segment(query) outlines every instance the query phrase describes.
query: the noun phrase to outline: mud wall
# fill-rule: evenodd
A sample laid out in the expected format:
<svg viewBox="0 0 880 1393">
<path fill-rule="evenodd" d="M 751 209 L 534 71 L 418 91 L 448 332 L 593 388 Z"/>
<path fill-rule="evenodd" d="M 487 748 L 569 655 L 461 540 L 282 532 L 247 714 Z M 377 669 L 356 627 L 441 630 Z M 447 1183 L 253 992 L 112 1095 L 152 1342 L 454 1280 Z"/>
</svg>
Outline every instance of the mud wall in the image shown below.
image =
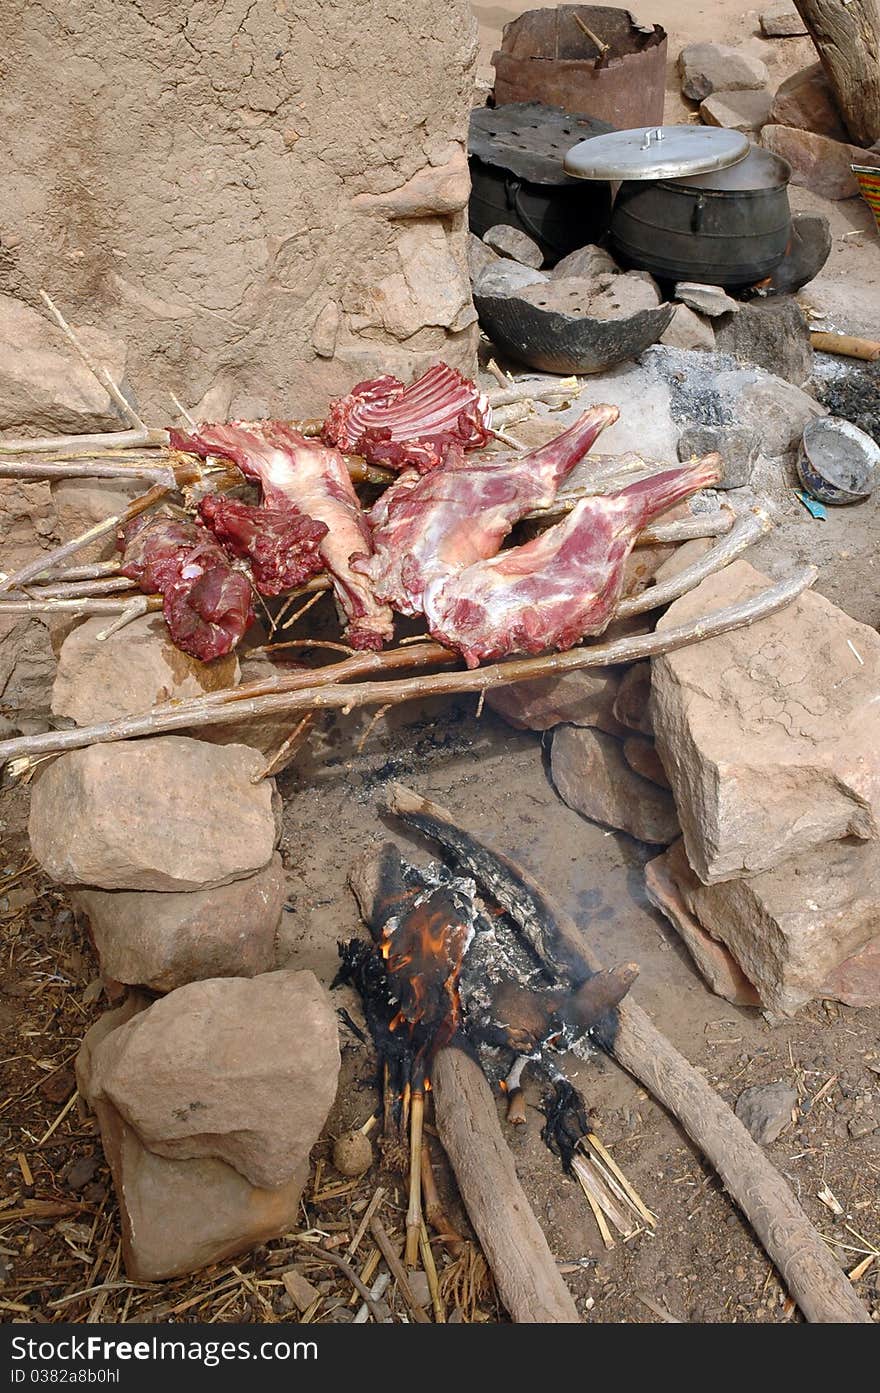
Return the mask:
<svg viewBox="0 0 880 1393">
<path fill-rule="evenodd" d="M 0 9 L 3 46 L 0 115 L 6 135 L 4 197 L 0 206 L 0 291 L 37 308 L 42 284 L 77 324 L 98 325 L 126 339 L 128 377 L 146 416 L 156 424 L 168 418 L 170 388 L 204 415 L 316 413 L 329 395 L 378 370 L 410 377 L 439 356 L 467 370 L 473 369 L 476 333 L 465 263 L 466 133 L 476 49 L 476 24 L 464 0 L 192 0 L 68 0 L 61 6 L 6 0 Z"/>
</svg>

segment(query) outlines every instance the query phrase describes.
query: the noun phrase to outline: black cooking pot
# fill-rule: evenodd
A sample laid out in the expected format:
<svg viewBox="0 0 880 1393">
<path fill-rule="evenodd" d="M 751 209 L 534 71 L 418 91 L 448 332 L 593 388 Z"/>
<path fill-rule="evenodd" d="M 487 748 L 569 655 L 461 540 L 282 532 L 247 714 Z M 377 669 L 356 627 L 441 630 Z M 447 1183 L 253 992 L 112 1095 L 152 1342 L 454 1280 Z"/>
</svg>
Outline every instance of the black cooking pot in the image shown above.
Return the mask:
<svg viewBox="0 0 880 1393">
<path fill-rule="evenodd" d="M 569 149 L 583 140 L 612 130 L 608 123 L 533 101 L 476 110 L 471 114 L 469 148 L 472 189 L 469 204 L 469 227 L 480 238 L 490 227 L 501 224 L 519 228 L 539 244 L 548 267 L 575 249 L 600 240 L 606 234 L 611 212 L 611 188 L 607 182 L 586 183 L 565 173 L 562 160 Z"/>
<path fill-rule="evenodd" d="M 614 254 L 625 263 L 666 280 L 688 280 L 734 288 L 750 286 L 768 275 L 782 262 L 792 229 L 787 187 L 792 169 L 784 159 L 755 145 L 744 159 L 723 170 L 662 181 L 626 181 L 620 185 L 611 220 L 611 240 Z"/>
</svg>

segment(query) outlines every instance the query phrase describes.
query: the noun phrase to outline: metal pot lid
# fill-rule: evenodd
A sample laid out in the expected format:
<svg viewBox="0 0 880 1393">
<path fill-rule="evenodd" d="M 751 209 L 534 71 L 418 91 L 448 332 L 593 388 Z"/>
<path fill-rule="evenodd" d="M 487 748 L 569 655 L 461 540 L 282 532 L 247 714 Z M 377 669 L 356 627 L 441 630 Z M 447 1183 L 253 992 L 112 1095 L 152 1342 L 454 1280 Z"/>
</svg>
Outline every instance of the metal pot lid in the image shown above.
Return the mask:
<svg viewBox="0 0 880 1393">
<path fill-rule="evenodd" d="M 674 179 L 726 168 L 745 158 L 751 146 L 746 134 L 729 129 L 703 126 L 660 126 L 612 132 L 574 145 L 565 156 L 564 167 L 568 175 L 591 180 L 645 180 Z"/>
<path fill-rule="evenodd" d="M 534 102 L 507 104 L 493 108 L 477 108 L 471 114 L 468 149 L 470 155 L 491 166 L 498 167 L 517 177 L 534 183 L 565 186 L 574 183 L 563 167 L 563 158 L 572 146 L 588 144 L 591 138 L 613 130 L 608 123 L 583 115 L 569 113 L 558 107 Z"/>
</svg>

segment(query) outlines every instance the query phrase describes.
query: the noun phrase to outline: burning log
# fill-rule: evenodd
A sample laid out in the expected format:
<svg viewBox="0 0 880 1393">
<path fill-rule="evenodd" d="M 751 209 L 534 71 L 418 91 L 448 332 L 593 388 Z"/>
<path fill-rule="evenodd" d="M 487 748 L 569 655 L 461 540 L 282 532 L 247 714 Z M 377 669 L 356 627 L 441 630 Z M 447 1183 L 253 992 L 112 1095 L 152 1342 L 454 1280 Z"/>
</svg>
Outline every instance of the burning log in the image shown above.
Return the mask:
<svg viewBox="0 0 880 1393">
<path fill-rule="evenodd" d="M 869 1323 L 870 1317 L 786 1183 L 734 1114 L 703 1078 L 655 1027 L 646 1013 L 633 1001 L 624 1001 L 594 1031 L 595 1038 L 675 1116 L 719 1174 L 728 1192 L 741 1208 L 808 1321 Z M 579 928 L 525 869 L 472 836 L 443 808 L 398 785 L 392 789 L 390 806 L 405 822 L 444 847 L 457 866 L 471 874 L 516 921 L 536 944 L 547 943 L 548 957 L 561 980 L 576 983 L 587 981 L 601 967 L 587 946 Z M 439 1116 L 439 1078 L 435 1078 Z"/>
</svg>

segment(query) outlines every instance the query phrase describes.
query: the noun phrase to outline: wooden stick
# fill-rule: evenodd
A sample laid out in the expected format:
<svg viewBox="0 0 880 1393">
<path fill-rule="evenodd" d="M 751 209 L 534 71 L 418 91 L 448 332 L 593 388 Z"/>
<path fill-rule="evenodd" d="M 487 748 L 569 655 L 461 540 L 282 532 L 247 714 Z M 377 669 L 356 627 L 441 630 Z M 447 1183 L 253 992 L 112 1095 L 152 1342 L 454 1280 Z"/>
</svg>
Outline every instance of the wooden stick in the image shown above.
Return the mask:
<svg viewBox="0 0 880 1393">
<path fill-rule="evenodd" d="M 761 536 L 772 530 L 773 522 L 762 509 L 739 517 L 729 533 L 699 560 L 666 581 L 646 587 L 640 594 L 621 600 L 615 610 L 615 619 L 629 617 L 666 605 L 695 588 L 706 578 L 716 573 L 756 542 Z"/>
<path fill-rule="evenodd" d="M 418 1323 L 431 1323 L 426 1313 L 416 1299 L 409 1282 L 406 1272 L 386 1231 L 378 1218 L 374 1216 L 370 1223 L 370 1231 L 396 1282 L 401 1295 L 414 1319 Z"/>
<path fill-rule="evenodd" d="M 393 704 L 424 696 L 483 691 L 498 686 L 599 666 L 616 665 L 662 654 L 752 624 L 784 608 L 815 581 L 817 568 L 807 567 L 757 595 L 678 627 L 537 658 L 514 660 L 464 672 L 442 673 L 399 680 L 342 685 L 340 680 L 356 671 L 386 671 L 405 666 L 415 667 L 456 662 L 458 657 L 436 644 L 422 644 L 384 654 L 364 654 L 325 669 L 317 686 L 312 671 L 269 680 L 273 694 L 251 697 L 247 693 L 263 683 L 157 709 L 146 714 L 91 726 L 43 733 L 0 742 L 0 762 L 180 729 L 224 724 L 241 718 L 331 708 L 347 712 L 359 706 Z M 91 603 L 113 604 L 108 600 Z"/>
<path fill-rule="evenodd" d="M 561 398 L 572 400 L 581 389 L 581 385 L 577 379 L 572 377 L 553 383 L 543 382 L 516 382 L 509 386 L 488 392 L 488 405 L 493 409 L 526 400 L 548 402 Z"/>
<path fill-rule="evenodd" d="M 47 293 L 40 288 L 40 297 L 90 372 L 104 387 L 123 415 L 134 429 L 143 431 L 147 429 L 145 423 L 127 400 L 105 367 L 94 362 L 76 334 Z"/>
<path fill-rule="evenodd" d="M 459 1257 L 465 1245 L 465 1241 L 445 1213 L 434 1176 L 430 1145 L 427 1135 L 423 1135 L 421 1158 L 421 1177 L 425 1216 L 438 1237 L 453 1257 Z"/>
<path fill-rule="evenodd" d="M 424 1090 L 421 1086 L 413 1087 L 410 1126 L 410 1154 L 409 1199 L 406 1221 L 406 1236 L 405 1259 L 407 1267 L 415 1267 L 418 1256 L 419 1236 L 423 1222 L 421 1198 L 421 1156 L 423 1132 L 424 1106 Z"/>
<path fill-rule="evenodd" d="M 880 342 L 854 336 L 820 331 L 810 331 L 810 341 L 814 349 L 827 353 L 850 357 L 870 362 L 880 360 Z"/>
<path fill-rule="evenodd" d="M 607 1031 L 593 1033 L 600 1043 L 671 1112 L 717 1171 L 731 1197 L 738 1203 L 808 1321 L 869 1323 L 871 1318 L 785 1181 L 735 1115 L 701 1075 L 654 1026 L 648 1015 L 629 997 L 614 1012 Z M 394 790 L 393 805 L 407 821 L 451 851 L 459 867 L 468 870 L 529 935 L 542 935 L 550 945 L 549 964 L 569 982 L 581 981 L 602 969 L 580 929 L 528 871 L 468 833 L 445 809 L 405 790 Z M 439 1121 L 441 1113 L 435 1063 L 435 1104 Z"/>
<path fill-rule="evenodd" d="M 0 455 L 11 455 L 58 452 L 69 449 L 84 451 L 100 450 L 106 448 L 127 448 L 160 446 L 169 447 L 169 435 L 166 429 L 148 428 L 144 426 L 137 429 L 112 432 L 27 438 L 10 438 L 0 442 Z"/>
<path fill-rule="evenodd" d="M 80 580 L 49 582 L 28 587 L 28 595 L 33 599 L 96 598 L 126 590 L 137 591 L 137 588 L 129 578 L 121 575 L 97 577 L 91 580 Z"/>
<path fill-rule="evenodd" d="M 346 1276 L 367 1306 L 377 1323 L 381 1323 L 384 1318 L 384 1313 L 376 1304 L 369 1289 L 365 1286 L 358 1275 L 347 1261 L 339 1255 L 329 1249 L 318 1246 L 306 1239 L 295 1237 L 295 1241 L 313 1253 L 319 1254 L 322 1259 L 336 1266 Z"/>
<path fill-rule="evenodd" d="M 678 543 L 697 538 L 716 536 L 728 532 L 731 528 L 737 515 L 730 509 L 724 509 L 714 513 L 706 513 L 668 523 L 660 523 L 645 528 L 636 539 L 636 546 L 664 543 Z"/>
<path fill-rule="evenodd" d="M 107 627 L 95 635 L 96 642 L 104 642 L 133 621 L 149 612 L 150 597 L 141 595 L 128 602 L 123 611 L 111 621 Z"/>
<path fill-rule="evenodd" d="M 92 542 L 122 527 L 166 497 L 171 490 L 167 485 L 156 484 L 143 495 L 137 498 L 120 514 L 112 516 L 95 525 L 79 536 L 40 556 L 28 563 L 17 573 L 0 581 L 0 592 L 19 588 L 38 574 L 79 551 Z"/>
<path fill-rule="evenodd" d="M 445 1307 L 440 1291 L 437 1270 L 427 1230 L 422 1218 L 419 1234 L 419 1250 L 427 1280 L 433 1308 L 435 1323 L 445 1323 L 446 1319 Z"/>
<path fill-rule="evenodd" d="M 37 598 L 22 600 L 16 599 L 0 600 L 0 618 L 17 614 L 26 615 L 48 616 L 65 614 L 88 615 L 120 615 L 128 609 L 131 603 L 126 596 L 99 597 L 91 596 L 40 599 L 37 591 Z M 143 613 L 161 610 L 164 604 L 161 596 L 142 596 L 146 603 Z"/>
<path fill-rule="evenodd" d="M 553 1255 L 518 1179 L 511 1154 L 501 1131 L 496 1106 L 487 1080 L 477 1062 L 459 1050 L 447 1047 L 438 1052 L 431 1071 L 438 1131 L 453 1168 L 469 1216 L 494 1275 L 501 1299 L 514 1322 L 580 1323 L 575 1303 L 558 1270 Z"/>
<path fill-rule="evenodd" d="M 166 467 L 139 464 L 103 463 L 93 460 L 78 462 L 40 462 L 33 460 L 14 460 L 7 462 L 0 459 L 0 478 L 11 478 L 41 480 L 83 478 L 104 478 L 108 479 L 123 478 L 170 484 L 173 488 L 175 482 L 173 472 Z"/>
</svg>

